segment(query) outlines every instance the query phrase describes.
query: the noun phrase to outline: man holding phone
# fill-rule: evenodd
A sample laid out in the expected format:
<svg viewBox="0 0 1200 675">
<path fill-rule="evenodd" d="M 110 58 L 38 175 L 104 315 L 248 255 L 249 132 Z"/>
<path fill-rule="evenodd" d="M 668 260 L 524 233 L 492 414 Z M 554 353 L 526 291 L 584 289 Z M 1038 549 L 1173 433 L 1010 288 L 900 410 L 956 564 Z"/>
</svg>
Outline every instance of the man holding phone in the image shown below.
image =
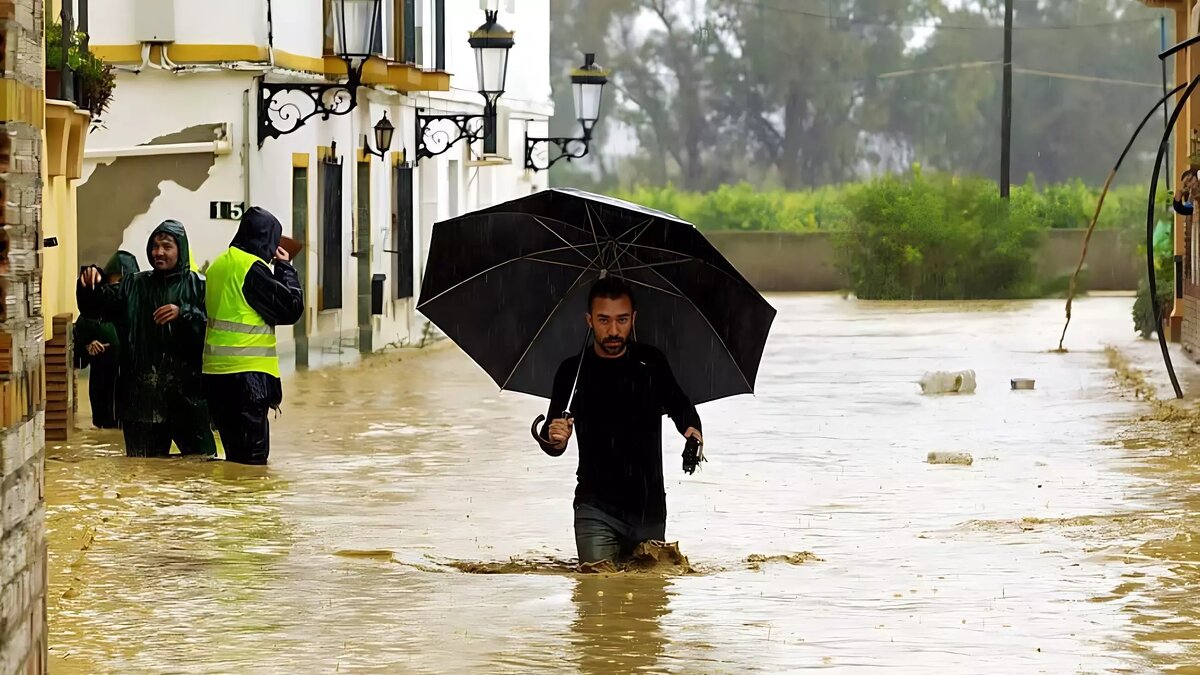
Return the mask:
<svg viewBox="0 0 1200 675">
<path fill-rule="evenodd" d="M 259 207 L 251 207 L 242 217 L 239 228 L 228 249 L 214 260 L 207 271 L 206 298 L 208 321 L 203 357 L 204 384 L 211 414 L 226 452 L 226 460 L 246 464 L 266 464 L 269 456 L 269 429 L 267 409 L 277 409 L 283 400 L 274 326 L 293 324 L 302 317 L 304 309 L 303 293 L 289 252 L 281 246 L 282 225 L 271 213 Z"/>
</svg>

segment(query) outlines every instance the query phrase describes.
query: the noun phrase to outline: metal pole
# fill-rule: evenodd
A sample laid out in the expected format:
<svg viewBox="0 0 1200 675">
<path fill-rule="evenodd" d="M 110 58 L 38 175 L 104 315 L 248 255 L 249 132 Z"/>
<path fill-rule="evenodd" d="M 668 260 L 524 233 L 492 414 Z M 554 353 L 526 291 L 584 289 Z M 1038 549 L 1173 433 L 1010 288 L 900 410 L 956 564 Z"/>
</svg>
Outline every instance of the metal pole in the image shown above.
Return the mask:
<svg viewBox="0 0 1200 675">
<path fill-rule="evenodd" d="M 1174 166 L 1171 162 L 1170 148 L 1169 145 L 1165 157 L 1165 163 L 1168 168 L 1165 178 L 1166 188 L 1170 192 Z M 1160 17 L 1160 39 L 1161 51 L 1167 50 L 1167 41 L 1165 16 Z M 1161 59 L 1162 83 L 1162 89 L 1165 97 L 1168 90 L 1168 71 L 1166 59 Z M 1163 105 L 1164 127 L 1169 123 L 1169 100 L 1164 98 Z"/>
<path fill-rule="evenodd" d="M 1000 195 L 1003 200 L 1009 198 L 1010 180 L 1012 95 L 1012 40 L 1013 18 L 1013 0 L 1005 0 L 1004 48 L 1003 67 L 1002 120 Z"/>
</svg>

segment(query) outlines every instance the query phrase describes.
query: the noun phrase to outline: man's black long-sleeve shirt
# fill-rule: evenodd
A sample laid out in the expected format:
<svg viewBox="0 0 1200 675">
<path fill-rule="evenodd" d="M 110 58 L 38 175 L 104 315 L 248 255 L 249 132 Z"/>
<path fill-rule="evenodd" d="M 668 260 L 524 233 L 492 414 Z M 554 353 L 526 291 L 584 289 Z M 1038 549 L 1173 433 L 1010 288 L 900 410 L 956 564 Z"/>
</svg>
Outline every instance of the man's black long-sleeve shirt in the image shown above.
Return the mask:
<svg viewBox="0 0 1200 675">
<path fill-rule="evenodd" d="M 304 306 L 303 295 L 295 268 L 289 263 L 276 260 L 273 272 L 266 264 L 255 264 L 251 266 L 244 280 L 242 290 L 247 302 L 269 326 L 290 325 L 294 324 L 303 316 Z"/>
<path fill-rule="evenodd" d="M 680 387 L 664 354 L 652 346 L 630 342 L 624 355 L 614 358 L 601 357 L 590 347 L 584 351 L 575 397 L 571 407 L 574 423 L 574 434 L 579 450 L 578 480 L 574 503 L 594 506 L 632 525 L 665 523 L 666 509 L 663 468 L 662 415 L 667 414 L 682 435 L 689 426 L 701 431 L 701 422 L 695 407 Z M 566 359 L 558 369 L 547 414 L 548 419 L 540 432 L 542 449 L 553 457 L 562 454 L 547 441 L 549 421 L 561 418 L 570 395 L 580 357 Z"/>
</svg>

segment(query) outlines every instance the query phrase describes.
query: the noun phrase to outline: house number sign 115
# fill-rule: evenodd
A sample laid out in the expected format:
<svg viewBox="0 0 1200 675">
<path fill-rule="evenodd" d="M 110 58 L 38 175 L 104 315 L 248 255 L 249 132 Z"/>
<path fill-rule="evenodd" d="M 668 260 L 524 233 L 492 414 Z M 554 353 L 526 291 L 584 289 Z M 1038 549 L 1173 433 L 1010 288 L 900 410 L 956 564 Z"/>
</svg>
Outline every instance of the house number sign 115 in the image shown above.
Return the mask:
<svg viewBox="0 0 1200 675">
<path fill-rule="evenodd" d="M 210 204 L 210 219 L 240 220 L 245 210 L 244 203 L 234 203 L 227 201 L 212 201 Z"/>
</svg>

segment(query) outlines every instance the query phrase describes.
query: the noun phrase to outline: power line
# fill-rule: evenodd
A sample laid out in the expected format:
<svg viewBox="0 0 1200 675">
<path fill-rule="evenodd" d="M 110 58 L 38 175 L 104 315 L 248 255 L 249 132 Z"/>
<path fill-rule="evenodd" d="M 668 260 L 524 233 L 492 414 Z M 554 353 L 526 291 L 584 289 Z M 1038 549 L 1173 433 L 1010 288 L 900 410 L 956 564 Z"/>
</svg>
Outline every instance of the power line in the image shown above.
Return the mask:
<svg viewBox="0 0 1200 675">
<path fill-rule="evenodd" d="M 988 30 L 1003 30 L 1003 24 L 973 26 L 938 23 L 927 23 L 923 24 L 873 21 L 853 18 L 845 15 L 837 15 L 773 6 L 759 0 L 724 0 L 725 3 L 747 7 L 780 14 L 804 17 L 853 26 L 867 26 L 880 27 L 975 31 Z M 1087 24 L 1061 24 L 1037 26 L 1014 26 L 1013 31 L 1048 30 L 1069 30 L 1123 26 L 1130 26 L 1142 24 L 1158 23 L 1158 17 L 1132 20 L 1119 20 Z"/>
</svg>

